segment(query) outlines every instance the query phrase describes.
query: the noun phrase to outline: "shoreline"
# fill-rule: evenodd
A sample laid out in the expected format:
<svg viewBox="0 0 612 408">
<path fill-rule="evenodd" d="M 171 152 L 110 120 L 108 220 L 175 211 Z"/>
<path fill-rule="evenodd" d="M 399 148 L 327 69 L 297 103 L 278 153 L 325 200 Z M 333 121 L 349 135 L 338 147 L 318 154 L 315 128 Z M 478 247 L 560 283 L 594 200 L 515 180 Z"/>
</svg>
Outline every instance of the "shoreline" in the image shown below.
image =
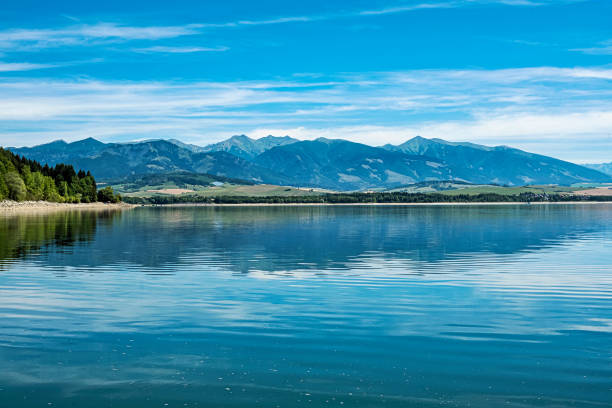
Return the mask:
<svg viewBox="0 0 612 408">
<path fill-rule="evenodd" d="M 140 204 L 134 206 L 141 207 L 235 207 L 290 207 L 313 206 L 488 206 L 511 205 L 522 205 L 526 206 L 535 205 L 579 205 L 612 204 L 612 201 L 570 201 L 564 202 L 559 201 L 555 202 L 533 202 L 529 203 L 525 202 L 447 202 L 425 203 L 331 203 L 216 203 L 186 203 L 164 204 Z"/>
<path fill-rule="evenodd" d="M 27 201 L 19 202 L 6 200 L 0 202 L 0 215 L 23 213 L 45 213 L 59 211 L 97 211 L 134 209 L 139 207 L 158 208 L 216 207 L 325 207 L 352 207 L 359 206 L 378 207 L 401 206 L 407 207 L 428 206 L 499 206 L 520 205 L 524 206 L 539 205 L 585 205 L 612 204 L 612 201 L 578 201 L 556 202 L 447 202 L 421 203 L 302 203 L 186 203 L 164 204 L 139 204 L 117 203 L 60 203 L 40 201 Z"/>
<path fill-rule="evenodd" d="M 88 210 L 92 211 L 109 210 L 121 210 L 134 208 L 136 205 L 124 203 L 104 203 L 100 202 L 90 203 L 61 203 L 42 201 L 24 201 L 20 202 L 14 201 L 7 200 L 3 201 L 0 201 L 0 214 L 9 214 L 29 212 L 36 213 L 41 213 L 57 211 L 74 210 Z"/>
</svg>

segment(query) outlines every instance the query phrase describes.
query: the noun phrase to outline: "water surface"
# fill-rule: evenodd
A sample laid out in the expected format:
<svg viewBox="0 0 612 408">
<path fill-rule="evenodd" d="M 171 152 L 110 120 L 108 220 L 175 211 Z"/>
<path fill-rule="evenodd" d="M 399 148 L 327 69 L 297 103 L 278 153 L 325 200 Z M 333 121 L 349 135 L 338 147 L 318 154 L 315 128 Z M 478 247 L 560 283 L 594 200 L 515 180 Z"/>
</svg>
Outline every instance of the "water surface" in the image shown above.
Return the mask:
<svg viewBox="0 0 612 408">
<path fill-rule="evenodd" d="M 363 407 L 598 407 L 612 404 L 612 205 L 520 206 L 384 207 L 345 207 L 141 208 L 120 212 L 71 212 L 42 215 L 0 216 L 0 407 L 318 407 L 322 406 Z"/>
</svg>

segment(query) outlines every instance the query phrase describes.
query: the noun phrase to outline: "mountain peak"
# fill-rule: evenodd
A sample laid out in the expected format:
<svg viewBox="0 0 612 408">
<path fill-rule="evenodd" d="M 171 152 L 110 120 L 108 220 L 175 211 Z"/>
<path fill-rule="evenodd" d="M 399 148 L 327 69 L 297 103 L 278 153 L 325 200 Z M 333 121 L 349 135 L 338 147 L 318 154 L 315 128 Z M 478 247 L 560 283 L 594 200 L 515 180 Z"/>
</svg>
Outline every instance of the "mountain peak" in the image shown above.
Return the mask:
<svg viewBox="0 0 612 408">
<path fill-rule="evenodd" d="M 481 150 L 506 149 L 507 147 L 503 146 L 491 147 L 469 142 L 453 142 L 438 138 L 433 138 L 429 139 L 421 136 L 416 136 L 397 146 L 388 145 L 400 150 L 411 149 L 418 153 L 424 153 L 422 149 L 435 148 L 441 146 L 459 146 Z M 388 148 L 389 150 L 393 150 L 393 148 Z"/>
<path fill-rule="evenodd" d="M 97 140 L 92 137 L 89 137 L 84 139 L 73 142 L 68 145 L 75 147 L 96 147 L 105 145 L 106 144 L 102 142 Z"/>
<path fill-rule="evenodd" d="M 283 136 L 281 136 L 267 135 L 256 140 L 263 141 L 300 141 L 297 139 L 295 139 L 287 135 Z"/>
<path fill-rule="evenodd" d="M 345 140 L 341 139 L 332 139 L 324 137 L 320 137 L 318 138 L 313 141 L 329 144 L 342 142 L 346 142 Z"/>
<path fill-rule="evenodd" d="M 211 152 L 220 151 L 226 152 L 247 160 L 251 160 L 265 151 L 275 147 L 298 142 L 298 139 L 293 139 L 287 136 L 281 137 L 277 137 L 270 135 L 257 139 L 253 139 L 245 135 L 234 135 L 227 139 L 217 143 L 208 145 L 203 148 L 203 151 Z"/>
<path fill-rule="evenodd" d="M 440 143 L 444 143 L 446 142 L 440 139 L 429 139 L 418 135 L 414 137 L 399 145 L 398 146 L 418 145 Z"/>
<path fill-rule="evenodd" d="M 55 140 L 46 144 L 41 145 L 39 146 L 44 146 L 44 145 L 48 146 L 52 146 L 67 145 L 68 144 L 65 140 L 61 139 L 57 139 L 59 140 Z"/>
<path fill-rule="evenodd" d="M 501 146 L 493 147 L 477 144 L 469 142 L 453 142 L 437 138 L 434 138 L 430 140 L 437 143 L 444 144 L 450 146 L 460 146 L 472 148 L 482 150 L 490 150 L 500 148 L 505 148 L 505 146 Z"/>
<path fill-rule="evenodd" d="M 239 135 L 234 135 L 227 139 L 229 141 L 254 141 L 254 139 L 252 139 L 249 137 L 243 134 Z"/>
</svg>

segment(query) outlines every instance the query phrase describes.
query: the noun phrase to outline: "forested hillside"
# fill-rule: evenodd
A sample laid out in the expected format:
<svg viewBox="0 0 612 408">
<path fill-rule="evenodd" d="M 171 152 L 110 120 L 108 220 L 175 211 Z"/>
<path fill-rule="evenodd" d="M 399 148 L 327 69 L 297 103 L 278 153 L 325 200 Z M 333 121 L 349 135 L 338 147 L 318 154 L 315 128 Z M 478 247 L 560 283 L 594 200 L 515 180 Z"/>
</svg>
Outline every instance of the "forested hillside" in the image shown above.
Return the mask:
<svg viewBox="0 0 612 408">
<path fill-rule="evenodd" d="M 30 200 L 39 200 L 72 203 L 85 203 L 99 201 L 118 201 L 119 197 L 106 189 L 98 192 L 95 179 L 90 173 L 81 170 L 77 173 L 72 165 L 58 164 L 52 167 L 44 166 L 37 162 L 17 155 L 0 147 L 0 200 L 8 199 L 17 201 Z"/>
</svg>

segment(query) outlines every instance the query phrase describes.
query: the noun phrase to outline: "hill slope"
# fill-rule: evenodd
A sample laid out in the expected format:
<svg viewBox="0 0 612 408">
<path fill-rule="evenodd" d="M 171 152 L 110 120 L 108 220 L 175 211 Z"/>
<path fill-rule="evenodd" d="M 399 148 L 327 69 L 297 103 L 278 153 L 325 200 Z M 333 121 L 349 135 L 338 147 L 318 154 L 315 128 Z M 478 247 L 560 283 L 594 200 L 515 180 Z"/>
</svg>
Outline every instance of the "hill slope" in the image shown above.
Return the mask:
<svg viewBox="0 0 612 408">
<path fill-rule="evenodd" d="M 39 161 L 44 164 L 54 165 L 59 163 L 70 162 L 77 158 L 84 157 L 97 154 L 106 148 L 108 145 L 93 138 L 89 138 L 70 143 L 60 140 L 45 144 L 32 147 L 14 148 L 8 148 L 15 153 L 33 160 Z"/>
<path fill-rule="evenodd" d="M 82 202 L 96 202 L 99 197 L 96 182 L 91 173 L 82 171 L 76 172 L 71 165 L 58 164 L 52 167 L 42 166 L 39 162 L 17 155 L 11 151 L 0 148 L 0 201 L 7 199 L 16 201 L 31 200 L 38 200 L 75 203 Z"/>
<path fill-rule="evenodd" d="M 587 167 L 601 172 L 610 175 L 612 175 L 612 162 L 609 163 L 588 164 L 583 165 L 585 166 L 583 167 Z"/>
<path fill-rule="evenodd" d="M 594 183 L 611 182 L 612 177 L 595 170 L 560 160 L 507 147 L 490 147 L 467 143 L 452 143 L 437 139 L 414 138 L 398 146 L 374 147 L 342 140 L 318 139 L 314 141 L 298 141 L 289 137 L 267 137 L 255 140 L 244 136 L 235 136 L 225 141 L 204 147 L 189 145 L 176 141 L 157 140 L 120 144 L 115 143 L 107 144 L 91 139 L 70 143 L 59 141 L 30 148 L 10 149 L 16 153 L 50 165 L 62 162 L 90 170 L 97 179 L 103 180 L 123 178 L 135 175 L 166 173 L 181 171 L 209 174 L 261 183 L 324 188 L 336 190 L 387 189 L 425 181 L 452 180 L 481 184 L 501 184 L 505 185 Z"/>
<path fill-rule="evenodd" d="M 81 149 L 82 142 L 67 143 L 62 141 L 52 143 L 31 148 L 11 149 L 15 153 L 26 155 L 44 163 L 54 164 L 58 161 L 71 163 L 77 168 L 87 168 L 100 180 L 116 179 L 135 175 L 187 171 L 248 180 L 249 181 L 276 184 L 289 183 L 288 179 L 282 176 L 277 175 L 267 169 L 259 167 L 253 163 L 225 152 L 196 152 L 165 140 L 153 140 L 138 143 L 116 144 L 106 144 L 99 142 L 91 150 Z"/>
<path fill-rule="evenodd" d="M 303 141 L 270 149 L 254 159 L 255 163 L 288 177 L 301 186 L 315 186 L 332 189 L 349 190 L 399 186 L 418 181 L 434 179 L 448 179 L 450 175 L 448 168 L 442 163 L 432 159 L 390 151 L 357 143 L 339 140 L 318 139 L 314 141 Z"/>
<path fill-rule="evenodd" d="M 387 145 L 383 147 L 390 151 L 396 151 L 428 157 L 444 162 L 451 170 L 452 178 L 471 182 L 477 184 L 492 183 L 514 185 L 541 184 L 571 184 L 585 181 L 600 182 L 611 181 L 609 176 L 595 170 L 564 161 L 545 156 L 530 153 L 504 146 L 490 147 L 469 143 L 453 143 L 438 139 L 427 139 L 420 137 L 416 137 L 398 146 Z"/>
</svg>

